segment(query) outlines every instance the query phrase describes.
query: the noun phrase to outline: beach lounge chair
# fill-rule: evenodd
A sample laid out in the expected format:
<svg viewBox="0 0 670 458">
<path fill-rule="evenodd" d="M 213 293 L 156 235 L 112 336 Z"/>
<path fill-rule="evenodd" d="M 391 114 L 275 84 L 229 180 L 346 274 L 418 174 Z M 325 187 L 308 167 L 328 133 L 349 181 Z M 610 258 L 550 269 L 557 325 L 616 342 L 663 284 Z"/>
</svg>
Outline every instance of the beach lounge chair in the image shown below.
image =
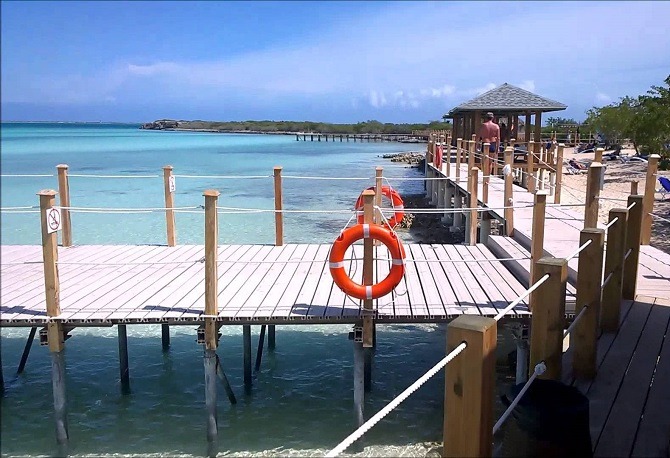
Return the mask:
<svg viewBox="0 0 670 458">
<path fill-rule="evenodd" d="M 655 192 L 657 192 L 661 194 L 663 200 L 664 200 L 666 195 L 670 195 L 670 180 L 666 177 L 662 176 L 657 178 L 660 183 L 662 187 Z"/>
<path fill-rule="evenodd" d="M 573 175 L 587 173 L 588 167 L 582 163 L 572 159 L 565 162 L 565 166 L 568 174 Z"/>
</svg>

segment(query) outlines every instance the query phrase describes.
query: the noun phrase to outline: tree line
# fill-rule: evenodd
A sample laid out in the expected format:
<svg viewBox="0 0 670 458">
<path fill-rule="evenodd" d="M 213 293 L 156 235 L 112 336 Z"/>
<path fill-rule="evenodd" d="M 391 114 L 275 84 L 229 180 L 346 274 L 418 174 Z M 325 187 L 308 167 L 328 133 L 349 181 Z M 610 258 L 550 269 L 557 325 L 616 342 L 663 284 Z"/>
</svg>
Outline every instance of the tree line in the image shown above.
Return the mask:
<svg viewBox="0 0 670 458">
<path fill-rule="evenodd" d="M 265 132 L 269 133 L 286 132 L 324 133 L 335 134 L 410 134 L 414 131 L 427 129 L 442 130 L 451 129 L 451 124 L 447 122 L 433 121 L 426 123 L 382 123 L 376 120 L 370 120 L 353 124 L 341 124 L 305 121 L 272 121 L 268 120 L 254 121 L 204 121 L 200 120 L 188 121 L 165 120 L 165 119 L 146 124 L 142 127 L 150 129 L 173 128 L 199 130 L 210 130 L 224 132 Z"/>
</svg>

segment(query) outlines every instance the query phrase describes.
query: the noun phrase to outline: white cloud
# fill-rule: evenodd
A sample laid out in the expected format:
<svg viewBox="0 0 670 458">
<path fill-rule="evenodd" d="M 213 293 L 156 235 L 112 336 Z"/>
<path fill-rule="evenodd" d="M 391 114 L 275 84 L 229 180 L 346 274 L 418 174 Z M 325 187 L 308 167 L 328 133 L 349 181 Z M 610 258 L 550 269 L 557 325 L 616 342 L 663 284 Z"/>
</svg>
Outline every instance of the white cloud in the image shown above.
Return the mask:
<svg viewBox="0 0 670 458">
<path fill-rule="evenodd" d="M 420 92 L 421 96 L 426 97 L 438 98 L 442 98 L 455 93 L 456 87 L 452 85 L 445 84 L 441 87 L 435 88 L 421 89 Z"/>
<path fill-rule="evenodd" d="M 523 82 L 517 85 L 520 88 L 530 92 L 534 92 L 535 90 L 535 84 L 533 80 L 524 80 Z"/>
<path fill-rule="evenodd" d="M 602 92 L 597 92 L 596 94 L 596 98 L 597 102 L 601 103 L 608 104 L 612 102 L 612 98 L 608 95 Z"/>
<path fill-rule="evenodd" d="M 370 105 L 375 108 L 379 108 L 385 106 L 387 103 L 387 101 L 383 93 L 384 92 L 379 92 L 375 90 L 371 90 L 369 93 L 368 98 Z"/>
</svg>

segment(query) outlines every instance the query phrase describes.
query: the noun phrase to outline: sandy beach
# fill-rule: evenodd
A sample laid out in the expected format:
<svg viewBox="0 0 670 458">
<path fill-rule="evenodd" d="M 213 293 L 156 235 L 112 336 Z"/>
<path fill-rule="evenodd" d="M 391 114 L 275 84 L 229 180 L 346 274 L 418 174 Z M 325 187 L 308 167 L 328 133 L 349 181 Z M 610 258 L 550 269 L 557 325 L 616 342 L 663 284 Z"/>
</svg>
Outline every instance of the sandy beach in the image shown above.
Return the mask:
<svg viewBox="0 0 670 458">
<path fill-rule="evenodd" d="M 613 208 L 626 208 L 625 200 L 630 193 L 632 181 L 638 180 L 638 193 L 643 194 L 645 190 L 647 162 L 630 162 L 625 164 L 618 161 L 603 161 L 606 167 L 605 174 L 605 183 L 601 194 L 599 217 L 600 222 L 607 223 L 609 210 Z M 564 167 L 561 203 L 567 204 L 572 203 L 579 204 L 584 203 L 587 177 L 586 173 L 574 175 L 569 175 Z M 670 253 L 670 222 L 655 218 L 653 220 L 651 245 L 665 252 Z M 654 202 L 653 213 L 670 221 L 670 195 L 663 199 L 660 193 L 656 193 Z M 572 158 L 578 161 L 590 162 L 594 160 L 594 153 L 576 153 L 570 148 L 565 151 L 564 155 L 566 162 Z M 636 154 L 634 149 L 629 148 L 620 150 L 623 156 Z M 670 171 L 659 171 L 657 175 L 670 177 Z M 656 180 L 654 189 L 660 189 L 660 183 Z M 582 211 L 578 207 L 574 211 Z"/>
</svg>

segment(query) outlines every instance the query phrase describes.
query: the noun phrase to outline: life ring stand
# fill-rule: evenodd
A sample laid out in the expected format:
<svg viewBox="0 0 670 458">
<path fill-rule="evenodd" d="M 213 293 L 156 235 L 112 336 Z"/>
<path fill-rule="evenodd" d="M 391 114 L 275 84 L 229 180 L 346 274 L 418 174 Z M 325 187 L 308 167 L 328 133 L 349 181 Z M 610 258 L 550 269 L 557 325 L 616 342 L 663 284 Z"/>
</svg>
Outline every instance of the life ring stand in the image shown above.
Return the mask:
<svg viewBox="0 0 670 458">
<path fill-rule="evenodd" d="M 346 294 L 358 299 L 376 299 L 390 293 L 402 280 L 404 273 L 404 261 L 405 253 L 399 238 L 387 227 L 375 224 L 358 224 L 343 231 L 333 244 L 329 257 L 329 264 L 330 272 L 336 285 Z M 392 264 L 389 274 L 377 284 L 371 285 L 364 285 L 356 283 L 348 276 L 344 266 L 344 256 L 346 251 L 356 241 L 369 238 L 378 240 L 388 248 L 392 258 Z"/>
<path fill-rule="evenodd" d="M 389 186 L 383 186 L 381 191 L 383 195 L 391 200 L 395 212 L 393 216 L 388 219 L 388 224 L 384 220 L 384 224 L 389 226 L 392 229 L 400 223 L 404 216 L 404 203 L 400 195 L 396 190 Z M 362 214 L 363 208 L 363 195 L 361 194 L 356 201 L 355 208 L 359 213 L 357 217 L 357 224 L 364 224 L 364 215 Z M 365 189 L 368 190 L 375 190 L 374 186 Z"/>
</svg>

